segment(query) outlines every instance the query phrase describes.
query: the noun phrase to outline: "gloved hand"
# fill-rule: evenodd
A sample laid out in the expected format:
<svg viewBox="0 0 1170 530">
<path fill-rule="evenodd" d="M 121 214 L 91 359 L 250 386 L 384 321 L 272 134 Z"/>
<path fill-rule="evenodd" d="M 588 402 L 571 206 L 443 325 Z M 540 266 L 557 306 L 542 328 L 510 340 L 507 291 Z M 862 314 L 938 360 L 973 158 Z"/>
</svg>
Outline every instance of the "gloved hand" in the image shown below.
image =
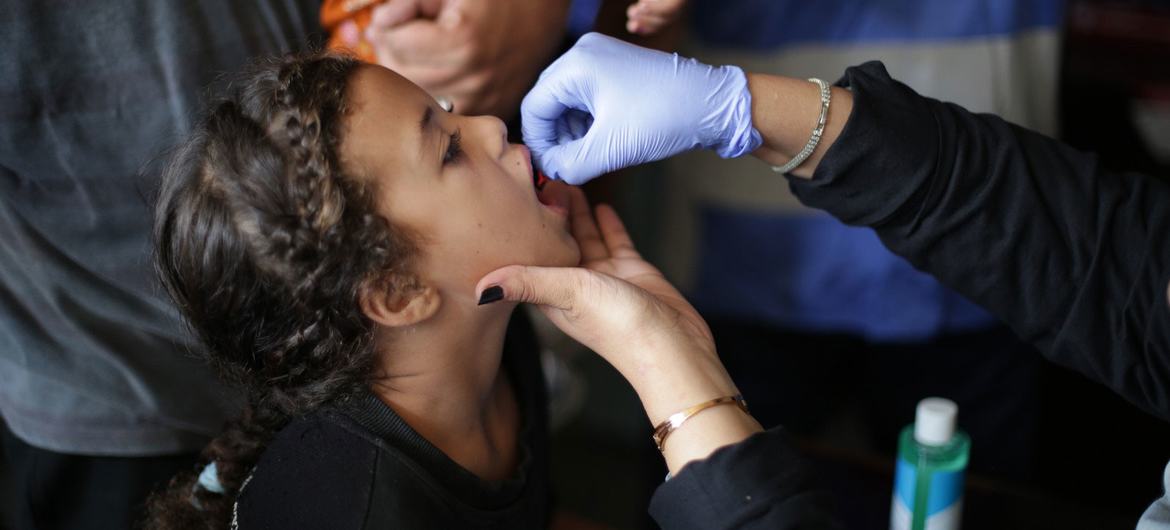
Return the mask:
<svg viewBox="0 0 1170 530">
<path fill-rule="evenodd" d="M 521 105 L 522 133 L 539 166 L 550 177 L 578 185 L 607 172 L 665 158 L 699 147 L 713 149 L 723 158 L 734 158 L 751 152 L 763 143 L 751 120 L 751 97 L 744 72 L 736 66 L 713 67 L 695 60 L 640 47 L 595 33 L 588 33 L 544 71 Z"/>
</svg>

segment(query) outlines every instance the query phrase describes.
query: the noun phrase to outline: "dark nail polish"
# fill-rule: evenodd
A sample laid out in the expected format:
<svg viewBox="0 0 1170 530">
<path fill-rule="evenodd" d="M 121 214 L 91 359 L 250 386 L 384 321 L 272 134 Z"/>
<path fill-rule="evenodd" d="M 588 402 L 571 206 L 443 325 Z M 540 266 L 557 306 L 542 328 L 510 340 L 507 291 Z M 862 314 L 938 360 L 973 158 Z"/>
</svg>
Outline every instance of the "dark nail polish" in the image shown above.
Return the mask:
<svg viewBox="0 0 1170 530">
<path fill-rule="evenodd" d="M 484 305 L 502 300 L 504 296 L 503 288 L 497 285 L 488 288 L 483 291 L 478 302 L 478 305 Z"/>
</svg>

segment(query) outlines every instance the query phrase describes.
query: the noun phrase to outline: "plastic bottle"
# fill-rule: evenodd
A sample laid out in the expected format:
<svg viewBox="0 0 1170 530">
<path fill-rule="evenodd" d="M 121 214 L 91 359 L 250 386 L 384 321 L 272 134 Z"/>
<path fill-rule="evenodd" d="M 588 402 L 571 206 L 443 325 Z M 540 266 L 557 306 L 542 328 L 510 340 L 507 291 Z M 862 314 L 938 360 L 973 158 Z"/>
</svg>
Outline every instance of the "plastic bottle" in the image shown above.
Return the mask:
<svg viewBox="0 0 1170 530">
<path fill-rule="evenodd" d="M 919 402 L 914 423 L 904 428 L 899 437 L 894 490 L 890 520 L 890 530 L 958 530 L 960 525 L 965 472 L 969 456 L 970 438 L 956 427 L 958 408 L 954 402 L 943 398 L 928 398 Z"/>
</svg>

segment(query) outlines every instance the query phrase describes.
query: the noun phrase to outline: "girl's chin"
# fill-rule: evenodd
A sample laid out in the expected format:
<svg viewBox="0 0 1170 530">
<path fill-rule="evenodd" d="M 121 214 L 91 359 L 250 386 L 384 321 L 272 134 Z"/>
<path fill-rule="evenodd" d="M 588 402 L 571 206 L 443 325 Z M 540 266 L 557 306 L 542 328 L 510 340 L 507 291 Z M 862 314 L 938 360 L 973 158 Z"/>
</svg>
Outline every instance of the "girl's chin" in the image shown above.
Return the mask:
<svg viewBox="0 0 1170 530">
<path fill-rule="evenodd" d="M 569 239 L 572 241 L 571 252 L 569 252 L 563 266 L 568 267 L 573 267 L 581 265 L 581 254 L 580 249 L 575 240 Z"/>
<path fill-rule="evenodd" d="M 552 242 L 546 247 L 549 253 L 540 265 L 546 267 L 574 267 L 580 265 L 581 257 L 580 249 L 575 239 L 566 231 L 563 231 L 558 241 Z"/>
</svg>

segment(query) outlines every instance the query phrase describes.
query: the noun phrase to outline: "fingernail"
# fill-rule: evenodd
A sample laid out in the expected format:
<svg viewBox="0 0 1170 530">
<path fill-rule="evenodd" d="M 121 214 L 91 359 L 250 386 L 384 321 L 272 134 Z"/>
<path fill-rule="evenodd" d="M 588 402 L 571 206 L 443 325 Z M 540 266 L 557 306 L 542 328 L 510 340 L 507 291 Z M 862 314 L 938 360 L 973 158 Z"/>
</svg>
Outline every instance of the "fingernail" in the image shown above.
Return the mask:
<svg viewBox="0 0 1170 530">
<path fill-rule="evenodd" d="M 482 292 L 477 305 L 484 305 L 502 300 L 504 296 L 504 292 L 501 286 L 495 285 L 486 289 Z"/>
</svg>

